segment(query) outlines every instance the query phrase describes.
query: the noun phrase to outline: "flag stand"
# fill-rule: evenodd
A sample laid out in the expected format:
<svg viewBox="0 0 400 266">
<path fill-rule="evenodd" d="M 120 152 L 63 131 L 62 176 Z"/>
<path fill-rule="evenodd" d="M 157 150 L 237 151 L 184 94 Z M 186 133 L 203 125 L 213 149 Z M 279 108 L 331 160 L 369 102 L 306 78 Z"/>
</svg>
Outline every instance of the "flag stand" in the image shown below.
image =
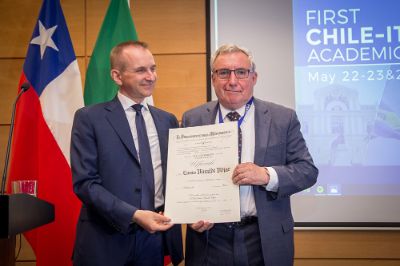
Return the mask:
<svg viewBox="0 0 400 266">
<path fill-rule="evenodd" d="M 16 237 L 15 235 L 8 238 L 0 239 L 0 265 L 9 266 L 14 266 L 15 264 L 15 251 Z"/>
<path fill-rule="evenodd" d="M 16 235 L 54 221 L 54 205 L 30 195 L 21 193 L 22 194 L 0 195 L 0 265 L 9 265 L 7 266 L 15 265 L 15 237 Z"/>
</svg>

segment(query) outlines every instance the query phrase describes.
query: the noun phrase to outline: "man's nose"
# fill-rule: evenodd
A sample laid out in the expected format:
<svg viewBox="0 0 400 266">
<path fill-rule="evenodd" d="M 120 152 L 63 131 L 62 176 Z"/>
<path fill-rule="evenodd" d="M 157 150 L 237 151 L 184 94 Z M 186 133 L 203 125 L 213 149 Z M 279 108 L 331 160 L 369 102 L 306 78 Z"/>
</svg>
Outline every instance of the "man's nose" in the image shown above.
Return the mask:
<svg viewBox="0 0 400 266">
<path fill-rule="evenodd" d="M 147 70 L 145 78 L 148 80 L 150 80 L 154 81 L 156 78 L 156 72 L 152 70 L 148 69 L 150 70 Z"/>
<path fill-rule="evenodd" d="M 234 85 L 236 84 L 238 80 L 234 72 L 235 71 L 231 71 L 229 77 L 228 82 L 229 80 L 229 84 Z"/>
</svg>

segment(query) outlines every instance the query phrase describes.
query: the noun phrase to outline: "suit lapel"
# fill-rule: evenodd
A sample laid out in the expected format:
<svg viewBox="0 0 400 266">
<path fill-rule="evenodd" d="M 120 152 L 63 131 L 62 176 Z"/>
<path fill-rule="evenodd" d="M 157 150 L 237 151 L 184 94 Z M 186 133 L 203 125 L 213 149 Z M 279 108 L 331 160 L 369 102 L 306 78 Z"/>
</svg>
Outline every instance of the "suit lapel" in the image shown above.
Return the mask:
<svg viewBox="0 0 400 266">
<path fill-rule="evenodd" d="M 157 111 L 153 106 L 149 105 L 148 105 L 150 113 L 151 113 L 157 132 L 158 136 L 160 149 L 161 157 L 163 172 L 164 172 L 165 168 L 164 163 L 166 162 L 167 154 L 166 154 L 168 142 L 168 132 L 169 128 L 167 123 L 162 119 Z"/>
<path fill-rule="evenodd" d="M 215 123 L 215 119 L 218 111 L 218 103 L 217 101 L 213 101 L 208 104 L 206 108 L 207 112 L 207 114 L 201 117 L 201 124 L 204 125 L 208 125 L 213 124 Z"/>
<path fill-rule="evenodd" d="M 139 162 L 137 152 L 134 143 L 131 131 L 126 116 L 125 112 L 122 107 L 122 106 L 117 97 L 115 97 L 110 103 L 104 107 L 109 112 L 106 114 L 106 118 L 114 129 L 117 134 L 120 138 L 122 142 L 126 147 L 135 159 Z"/>
<path fill-rule="evenodd" d="M 159 143 L 161 160 L 162 174 L 164 189 L 163 193 L 165 194 L 166 175 L 167 167 L 167 160 L 168 154 L 167 154 L 169 130 L 171 126 L 167 121 L 160 116 L 160 112 L 152 106 L 148 105 L 150 113 L 151 113 L 157 132 Z"/>
<path fill-rule="evenodd" d="M 271 121 L 271 116 L 268 112 L 267 105 L 262 102 L 256 99 L 254 100 L 255 112 L 255 150 L 254 163 L 258 165 L 264 165 L 264 158 L 266 153 L 267 143 L 269 137 Z"/>
</svg>

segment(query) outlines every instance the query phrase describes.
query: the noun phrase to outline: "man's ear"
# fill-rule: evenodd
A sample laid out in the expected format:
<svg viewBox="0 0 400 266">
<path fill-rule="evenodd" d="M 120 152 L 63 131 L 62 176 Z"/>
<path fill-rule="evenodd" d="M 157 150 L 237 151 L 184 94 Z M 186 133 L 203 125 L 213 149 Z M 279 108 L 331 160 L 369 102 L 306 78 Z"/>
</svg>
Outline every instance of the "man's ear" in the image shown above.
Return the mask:
<svg viewBox="0 0 400 266">
<path fill-rule="evenodd" d="M 216 76 L 216 75 L 213 71 L 211 74 L 211 79 L 214 83 Z"/>
<path fill-rule="evenodd" d="M 253 80 L 254 86 L 256 84 L 258 77 L 258 73 L 255 71 L 253 74 Z"/>
<path fill-rule="evenodd" d="M 120 71 L 116 69 L 111 69 L 110 74 L 112 79 L 117 85 L 121 86 L 122 84 Z"/>
</svg>

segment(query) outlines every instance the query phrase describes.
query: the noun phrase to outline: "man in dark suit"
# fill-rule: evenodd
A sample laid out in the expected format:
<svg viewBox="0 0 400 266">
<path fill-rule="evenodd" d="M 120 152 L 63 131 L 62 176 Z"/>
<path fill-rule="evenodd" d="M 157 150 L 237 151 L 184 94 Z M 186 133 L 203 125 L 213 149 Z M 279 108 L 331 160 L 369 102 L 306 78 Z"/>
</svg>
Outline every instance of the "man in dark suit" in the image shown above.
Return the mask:
<svg viewBox="0 0 400 266">
<path fill-rule="evenodd" d="M 235 45 L 222 45 L 211 58 L 212 81 L 218 100 L 207 103 L 184 113 L 182 123 L 184 127 L 198 126 L 238 120 L 239 129 L 239 163 L 233 171 L 232 182 L 240 186 L 241 221 L 234 223 L 220 223 L 214 224 L 210 221 L 199 221 L 188 226 L 186 242 L 186 265 L 260 265 L 279 266 L 292 265 L 294 253 L 293 233 L 294 223 L 291 211 L 290 196 L 313 185 L 317 180 L 318 171 L 314 164 L 300 130 L 300 124 L 294 111 L 279 105 L 254 98 L 252 93 L 258 77 L 250 51 Z"/>
<path fill-rule="evenodd" d="M 152 94 L 157 77 L 155 61 L 145 43 L 129 41 L 118 45 L 111 51 L 111 77 L 119 87 L 118 93 L 114 99 L 108 102 L 82 108 L 76 112 L 72 131 L 71 152 L 71 161 L 74 191 L 83 204 L 78 222 L 73 258 L 74 265 L 105 265 L 163 265 L 164 254 L 170 254 L 175 266 L 183 259 L 181 232 L 181 227 L 169 223 L 170 219 L 162 215 L 164 200 L 168 135 L 169 129 L 178 127 L 176 116 L 144 103 L 144 99 Z"/>
</svg>

